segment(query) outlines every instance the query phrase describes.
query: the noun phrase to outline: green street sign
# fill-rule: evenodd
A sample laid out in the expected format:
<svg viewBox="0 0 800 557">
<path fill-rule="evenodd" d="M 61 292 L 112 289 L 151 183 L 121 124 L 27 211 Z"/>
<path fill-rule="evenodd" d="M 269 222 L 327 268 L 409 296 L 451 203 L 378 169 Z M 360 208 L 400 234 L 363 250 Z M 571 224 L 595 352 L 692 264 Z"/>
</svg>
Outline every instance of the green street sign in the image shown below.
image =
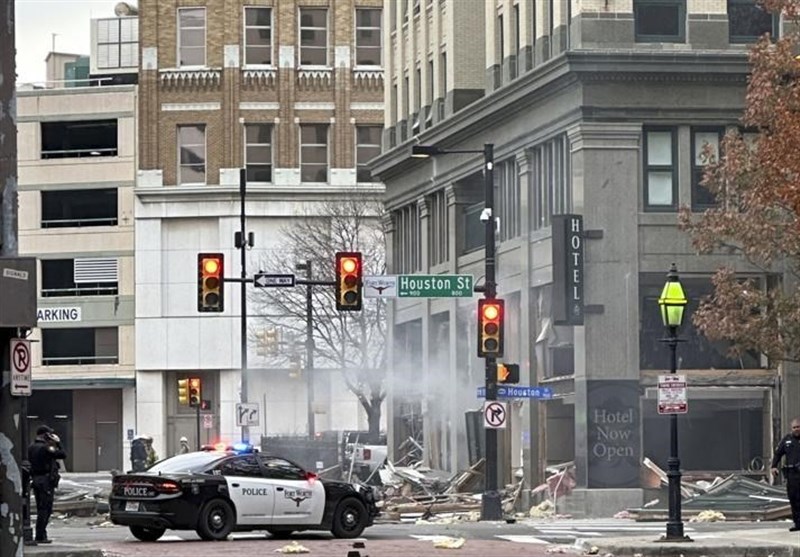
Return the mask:
<svg viewBox="0 0 800 557">
<path fill-rule="evenodd" d="M 397 297 L 433 298 L 438 297 L 473 297 L 473 275 L 397 275 Z"/>
</svg>

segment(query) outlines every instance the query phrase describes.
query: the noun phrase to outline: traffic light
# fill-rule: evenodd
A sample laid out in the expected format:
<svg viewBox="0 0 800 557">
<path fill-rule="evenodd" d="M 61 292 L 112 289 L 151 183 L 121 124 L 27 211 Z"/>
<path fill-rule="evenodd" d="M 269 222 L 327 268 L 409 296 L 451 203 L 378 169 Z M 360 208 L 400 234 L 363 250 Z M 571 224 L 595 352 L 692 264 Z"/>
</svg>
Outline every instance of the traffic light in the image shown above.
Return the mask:
<svg viewBox="0 0 800 557">
<path fill-rule="evenodd" d="M 198 253 L 198 312 L 223 312 L 224 308 L 224 255 L 221 253 Z"/>
<path fill-rule="evenodd" d="M 201 406 L 202 402 L 201 383 L 201 379 L 197 377 L 193 377 L 188 379 L 189 385 L 189 406 L 193 407 L 197 407 Z"/>
<path fill-rule="evenodd" d="M 185 379 L 178 379 L 178 401 L 180 405 L 189 405 L 189 380 L 184 378 Z"/>
<path fill-rule="evenodd" d="M 478 357 L 501 357 L 503 353 L 504 341 L 503 343 L 504 331 L 504 301 L 500 299 L 480 299 L 478 303 Z"/>
<path fill-rule="evenodd" d="M 520 380 L 519 368 L 519 364 L 505 364 L 497 363 L 497 382 L 505 384 L 518 384 Z"/>
<path fill-rule="evenodd" d="M 359 252 L 337 252 L 335 264 L 336 268 L 336 309 L 340 311 L 360 311 L 362 308 L 362 254 Z"/>
</svg>

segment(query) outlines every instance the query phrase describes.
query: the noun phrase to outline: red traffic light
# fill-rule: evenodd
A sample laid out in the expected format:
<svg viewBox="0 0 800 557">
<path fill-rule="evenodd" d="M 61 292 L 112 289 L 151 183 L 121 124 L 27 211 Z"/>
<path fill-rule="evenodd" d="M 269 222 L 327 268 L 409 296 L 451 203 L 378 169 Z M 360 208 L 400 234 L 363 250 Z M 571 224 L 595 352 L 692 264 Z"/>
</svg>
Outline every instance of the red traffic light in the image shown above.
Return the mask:
<svg viewBox="0 0 800 557">
<path fill-rule="evenodd" d="M 479 300 L 478 311 L 478 357 L 499 357 L 503 355 L 504 317 L 504 301 L 500 299 L 483 300 Z"/>
<path fill-rule="evenodd" d="M 198 312 L 222 312 L 224 309 L 224 256 L 220 253 L 200 253 L 198 256 Z"/>
<path fill-rule="evenodd" d="M 202 396 L 201 389 L 201 379 L 198 377 L 189 378 L 189 405 L 192 407 L 197 407 L 201 405 Z"/>
<path fill-rule="evenodd" d="M 336 255 L 336 262 L 335 266 L 336 274 L 336 309 L 340 311 L 359 311 L 362 307 L 362 256 L 360 252 L 338 252 Z"/>
</svg>

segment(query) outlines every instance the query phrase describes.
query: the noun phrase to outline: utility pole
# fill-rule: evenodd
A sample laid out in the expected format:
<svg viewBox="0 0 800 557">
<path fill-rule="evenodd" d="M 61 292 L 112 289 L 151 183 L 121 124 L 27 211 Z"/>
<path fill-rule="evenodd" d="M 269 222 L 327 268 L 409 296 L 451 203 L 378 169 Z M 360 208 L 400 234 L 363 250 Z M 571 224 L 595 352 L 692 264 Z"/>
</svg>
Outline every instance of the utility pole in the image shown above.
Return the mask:
<svg viewBox="0 0 800 557">
<path fill-rule="evenodd" d="M 306 260 L 304 264 L 300 264 L 297 266 L 299 270 L 305 269 L 306 275 L 306 338 L 305 342 L 306 356 L 306 363 L 305 368 L 307 388 L 307 409 L 308 431 L 309 439 L 313 439 L 315 435 L 315 416 L 313 407 L 314 395 L 314 346 L 312 322 L 313 318 L 312 275 L 312 260 Z"/>
<path fill-rule="evenodd" d="M 247 345 L 247 289 L 246 250 L 254 246 L 254 235 L 246 233 L 246 168 L 242 167 L 240 171 L 240 231 L 235 233 L 235 247 L 241 250 L 241 288 L 240 292 L 241 298 L 241 329 L 240 333 L 241 369 L 241 402 L 248 403 L 248 368 Z M 249 426 L 242 424 L 241 429 L 242 442 L 249 443 L 250 439 L 249 432 Z"/>
<path fill-rule="evenodd" d="M 18 258 L 18 221 L 17 148 L 16 107 L 15 28 L 14 0 L 0 0 L 0 263 L 3 268 L 0 283 L 0 501 L 2 508 L 0 515 L 0 556 L 22 557 L 24 542 L 30 538 L 30 522 L 26 520 L 29 477 L 26 458 L 27 446 L 27 397 L 12 396 L 12 368 L 11 339 L 22 335 L 19 328 L 36 326 L 36 261 L 30 258 L 25 261 Z M 29 350 L 26 362 L 30 365 Z"/>
<path fill-rule="evenodd" d="M 496 220 L 493 213 L 494 197 L 493 162 L 493 144 L 487 142 L 484 146 L 484 159 L 485 213 L 487 217 L 485 221 L 485 282 L 484 299 L 489 300 L 495 300 L 497 291 L 495 276 L 495 232 Z M 485 485 L 482 501 L 481 520 L 502 520 L 502 508 L 498 477 L 498 433 L 497 429 L 486 427 L 485 432 L 485 448 L 486 454 L 485 477 Z M 487 355 L 485 359 L 485 401 L 497 401 L 497 378 L 496 357 Z M 500 318 L 505 319 L 504 315 Z"/>
</svg>

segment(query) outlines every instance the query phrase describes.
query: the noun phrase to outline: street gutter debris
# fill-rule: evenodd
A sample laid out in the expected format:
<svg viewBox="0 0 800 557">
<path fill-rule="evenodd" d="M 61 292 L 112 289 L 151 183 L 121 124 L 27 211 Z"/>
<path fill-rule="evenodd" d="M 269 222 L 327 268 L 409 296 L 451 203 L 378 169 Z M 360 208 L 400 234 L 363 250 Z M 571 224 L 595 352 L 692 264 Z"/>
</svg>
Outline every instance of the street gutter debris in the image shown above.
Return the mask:
<svg viewBox="0 0 800 557">
<path fill-rule="evenodd" d="M 434 548 L 453 549 L 459 549 L 464 546 L 466 540 L 462 537 L 456 538 L 445 536 L 443 536 L 433 540 L 433 544 Z"/>
<path fill-rule="evenodd" d="M 306 547 L 300 544 L 296 541 L 292 541 L 291 543 L 273 551 L 277 553 L 290 554 L 295 554 L 310 553 L 310 550 Z"/>
</svg>

